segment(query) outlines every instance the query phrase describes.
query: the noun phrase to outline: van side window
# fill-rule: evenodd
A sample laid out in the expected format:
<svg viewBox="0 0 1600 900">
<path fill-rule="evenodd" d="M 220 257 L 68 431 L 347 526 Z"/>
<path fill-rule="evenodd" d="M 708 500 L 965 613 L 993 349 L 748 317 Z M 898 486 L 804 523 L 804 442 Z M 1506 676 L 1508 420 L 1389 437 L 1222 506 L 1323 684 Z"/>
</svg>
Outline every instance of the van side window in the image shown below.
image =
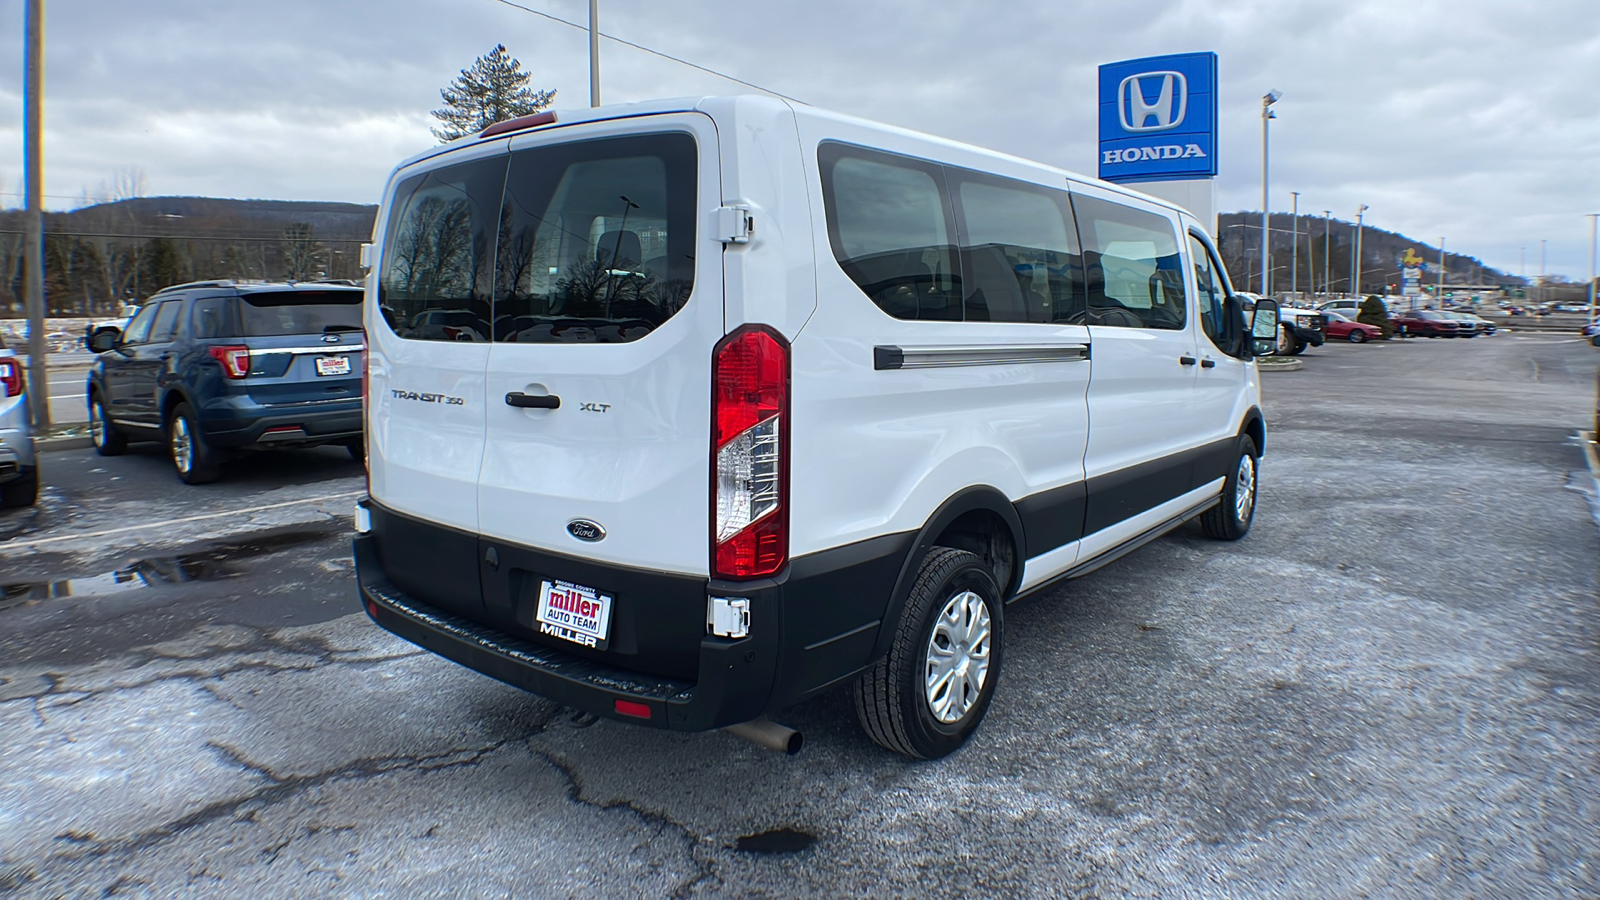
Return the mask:
<svg viewBox="0 0 1600 900">
<path fill-rule="evenodd" d="M 958 180 L 965 319 L 971 321 L 1034 322 L 1083 322 L 1080 258 L 1067 193 L 1011 180 L 994 179 L 951 168 L 949 177 Z"/>
<path fill-rule="evenodd" d="M 512 154 L 501 214 L 491 332 L 494 341 L 545 343 L 591 342 L 616 343 L 639 339 L 676 314 L 688 301 L 693 285 L 696 230 L 697 147 L 691 134 L 662 133 L 577 142 L 519 150 Z"/>
<path fill-rule="evenodd" d="M 1224 290 L 1217 268 L 1206 246 L 1194 236 L 1189 236 L 1189 249 L 1194 271 L 1200 311 L 1201 328 L 1214 345 L 1226 352 L 1228 345 L 1223 317 Z"/>
<path fill-rule="evenodd" d="M 398 186 L 393 200 L 384 253 L 385 266 L 379 285 L 379 303 L 384 319 L 399 336 L 414 339 L 450 341 L 487 341 L 490 334 L 490 261 L 507 158 L 497 156 L 446 167 L 409 178 Z"/>
<path fill-rule="evenodd" d="M 1172 222 L 1162 215 L 1094 198 L 1075 194 L 1072 201 L 1084 250 L 1088 287 L 1088 324 L 1181 330 L 1186 324 L 1185 278 Z"/>
<path fill-rule="evenodd" d="M 963 318 L 949 211 L 941 185 L 944 177 L 938 165 L 831 142 L 818 148 L 830 245 L 841 268 L 880 309 L 898 319 L 959 321 Z"/>
</svg>

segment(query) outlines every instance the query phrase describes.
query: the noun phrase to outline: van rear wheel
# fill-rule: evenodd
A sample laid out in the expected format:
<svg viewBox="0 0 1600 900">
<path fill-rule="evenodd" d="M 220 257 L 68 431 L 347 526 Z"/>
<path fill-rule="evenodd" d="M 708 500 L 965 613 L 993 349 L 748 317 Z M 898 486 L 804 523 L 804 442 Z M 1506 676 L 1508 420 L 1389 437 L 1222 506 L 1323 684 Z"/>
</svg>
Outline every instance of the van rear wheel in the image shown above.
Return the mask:
<svg viewBox="0 0 1600 900">
<path fill-rule="evenodd" d="M 1259 454 L 1253 438 L 1248 435 L 1239 435 L 1236 442 L 1235 462 L 1226 476 L 1219 504 L 1201 515 L 1200 520 L 1204 533 L 1209 537 L 1221 540 L 1238 540 L 1248 533 L 1253 519 L 1258 487 Z"/>
<path fill-rule="evenodd" d="M 1003 602 L 992 572 L 977 555 L 967 551 L 935 546 L 920 566 L 888 654 L 863 673 L 855 684 L 854 697 L 859 721 L 873 742 L 911 758 L 934 759 L 950 754 L 962 745 L 983 719 L 1000 675 L 1003 643 Z"/>
</svg>

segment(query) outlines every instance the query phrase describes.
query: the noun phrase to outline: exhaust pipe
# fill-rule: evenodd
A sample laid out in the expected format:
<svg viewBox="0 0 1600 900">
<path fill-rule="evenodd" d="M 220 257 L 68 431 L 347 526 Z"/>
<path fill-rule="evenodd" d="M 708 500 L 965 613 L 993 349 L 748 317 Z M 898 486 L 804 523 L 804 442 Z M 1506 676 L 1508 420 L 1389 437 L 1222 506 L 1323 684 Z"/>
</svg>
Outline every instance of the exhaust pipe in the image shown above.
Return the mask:
<svg viewBox="0 0 1600 900">
<path fill-rule="evenodd" d="M 722 730 L 766 748 L 783 752 L 791 756 L 799 753 L 805 740 L 800 732 L 764 718 L 748 722 L 727 726 Z"/>
</svg>

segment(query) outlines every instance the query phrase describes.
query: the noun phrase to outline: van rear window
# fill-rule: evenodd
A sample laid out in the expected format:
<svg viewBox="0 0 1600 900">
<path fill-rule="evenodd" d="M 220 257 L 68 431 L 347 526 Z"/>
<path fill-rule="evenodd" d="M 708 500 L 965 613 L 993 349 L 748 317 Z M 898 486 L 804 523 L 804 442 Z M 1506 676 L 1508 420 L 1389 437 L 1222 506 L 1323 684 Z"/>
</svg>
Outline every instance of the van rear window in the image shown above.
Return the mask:
<svg viewBox="0 0 1600 900">
<path fill-rule="evenodd" d="M 539 146 L 434 170 L 401 182 L 392 201 L 380 288 L 380 308 L 387 323 L 402 337 L 427 340 L 541 343 L 619 343 L 640 339 L 677 313 L 688 301 L 693 285 L 696 230 L 697 148 L 692 135 L 670 131 Z"/>
<path fill-rule="evenodd" d="M 361 291 L 287 291 L 244 294 L 239 307 L 244 337 L 261 337 L 304 334 L 319 334 L 327 331 L 358 330 L 362 329 Z"/>
</svg>

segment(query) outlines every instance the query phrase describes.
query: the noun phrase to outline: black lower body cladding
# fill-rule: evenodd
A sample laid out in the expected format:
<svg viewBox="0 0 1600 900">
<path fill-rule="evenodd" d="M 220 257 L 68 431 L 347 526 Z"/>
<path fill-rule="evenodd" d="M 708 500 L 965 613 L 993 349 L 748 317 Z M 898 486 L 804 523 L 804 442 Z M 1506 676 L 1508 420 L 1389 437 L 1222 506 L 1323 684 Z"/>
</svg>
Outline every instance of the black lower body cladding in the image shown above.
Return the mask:
<svg viewBox="0 0 1600 900">
<path fill-rule="evenodd" d="M 879 627 L 913 536 L 894 535 L 797 558 L 777 578 L 749 583 L 724 583 L 616 566 L 491 540 L 403 515 L 367 500 L 373 529 L 355 540 L 355 563 L 364 607 L 376 623 L 399 636 L 490 677 L 595 715 L 676 730 L 699 731 L 747 721 L 816 693 L 870 665 Z M 534 617 L 541 583 L 545 578 L 582 584 L 614 598 L 609 647 L 600 651 L 541 633 Z M 731 640 L 706 633 L 707 596 L 743 597 L 751 602 L 750 636 Z M 618 700 L 633 713 L 619 712 Z"/>
</svg>

